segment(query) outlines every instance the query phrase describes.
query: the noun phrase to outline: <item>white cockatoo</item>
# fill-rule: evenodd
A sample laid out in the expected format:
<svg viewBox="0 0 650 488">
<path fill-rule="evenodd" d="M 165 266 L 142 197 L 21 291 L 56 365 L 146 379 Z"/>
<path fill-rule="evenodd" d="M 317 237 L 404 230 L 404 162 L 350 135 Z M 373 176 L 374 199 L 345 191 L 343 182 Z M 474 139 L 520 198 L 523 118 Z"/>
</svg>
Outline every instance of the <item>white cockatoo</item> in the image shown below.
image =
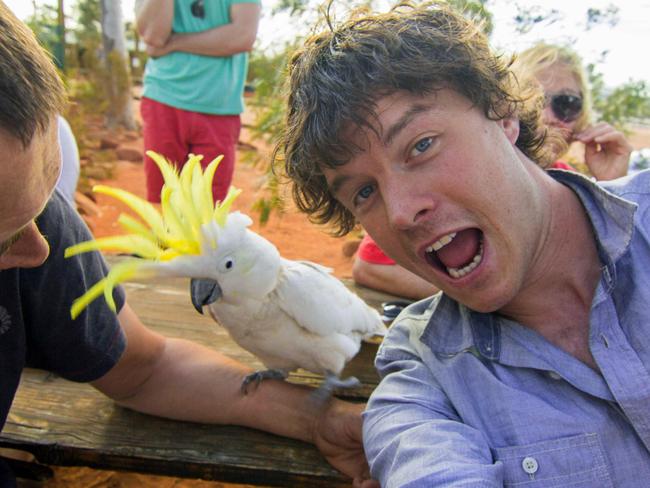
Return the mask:
<svg viewBox="0 0 650 488">
<path fill-rule="evenodd" d="M 107 277 L 74 302 L 71 311 L 73 317 L 103 292 L 109 305 L 113 307 L 112 290 L 116 284 L 136 276 L 178 276 L 191 278 L 191 300 L 200 313 L 206 306 L 214 319 L 225 328 L 238 344 L 258 357 L 268 369 L 248 375 L 241 383 L 244 394 L 249 384 L 267 378 L 286 378 L 291 371 L 301 368 L 326 376 L 320 391 L 329 392 L 335 387 L 350 387 L 359 384 L 354 377 L 342 381 L 339 377 L 346 363 L 356 355 L 364 338 L 384 335 L 386 329 L 378 313 L 331 274 L 329 269 L 315 263 L 283 259 L 274 244 L 248 229 L 253 220 L 241 213 L 228 211 L 239 191 L 231 188 L 224 202 L 212 203 L 212 180 L 219 160 L 214 160 L 203 173 L 200 164 L 201 156 L 191 156 L 179 175 L 163 157 L 150 151 L 150 155 L 161 169 L 165 182 L 161 194 L 162 215 L 149 203 L 123 190 L 100 186 L 95 191 L 111 195 L 129 205 L 141 217 L 141 222 L 123 213 L 119 220 L 130 235 L 103 238 L 78 244 L 67 249 L 66 256 L 95 249 L 114 249 L 138 256 L 114 266 Z"/>
</svg>

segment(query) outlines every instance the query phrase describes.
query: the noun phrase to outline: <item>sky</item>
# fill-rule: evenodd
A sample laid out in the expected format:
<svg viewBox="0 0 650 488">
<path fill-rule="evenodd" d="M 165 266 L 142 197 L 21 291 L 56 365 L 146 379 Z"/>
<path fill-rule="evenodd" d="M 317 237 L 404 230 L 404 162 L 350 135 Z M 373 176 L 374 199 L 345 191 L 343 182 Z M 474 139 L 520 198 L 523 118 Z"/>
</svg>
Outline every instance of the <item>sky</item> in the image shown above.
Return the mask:
<svg viewBox="0 0 650 488">
<path fill-rule="evenodd" d="M 609 86 L 619 85 L 632 79 L 645 81 L 650 84 L 650 56 L 645 54 L 650 47 L 650 0 L 540 0 L 489 0 L 487 6 L 494 17 L 495 30 L 491 38 L 492 45 L 503 52 L 514 52 L 524 49 L 539 40 L 571 45 L 586 62 L 598 62 L 598 69 L 603 75 L 605 83 Z M 297 24 L 282 16 L 270 16 L 270 9 L 275 0 L 263 0 L 263 15 L 258 35 L 258 46 L 262 48 L 272 48 L 283 43 L 306 24 L 304 20 Z M 513 19 L 517 12 L 516 4 L 528 13 L 543 13 L 555 9 L 557 13 L 557 21 L 550 25 L 546 23 L 538 25 L 525 35 L 515 32 Z M 616 26 L 600 25 L 585 31 L 586 10 L 591 7 L 605 9 L 613 3 L 619 8 L 619 20 Z M 24 0 L 3 0 L 20 18 L 24 19 L 33 13 L 32 1 Z M 123 12 L 126 20 L 132 20 L 134 0 L 122 0 Z M 36 4 L 56 4 L 55 0 L 37 0 Z M 69 7 L 75 0 L 66 0 L 66 14 L 71 15 Z M 606 50 L 607 56 L 601 56 Z"/>
</svg>

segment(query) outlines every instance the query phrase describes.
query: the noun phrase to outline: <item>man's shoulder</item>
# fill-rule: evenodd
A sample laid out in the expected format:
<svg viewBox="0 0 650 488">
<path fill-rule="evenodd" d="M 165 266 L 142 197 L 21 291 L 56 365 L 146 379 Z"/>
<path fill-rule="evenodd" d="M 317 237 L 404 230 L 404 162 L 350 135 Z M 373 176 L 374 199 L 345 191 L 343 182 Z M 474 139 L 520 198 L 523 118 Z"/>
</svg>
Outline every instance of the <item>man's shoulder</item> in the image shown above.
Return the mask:
<svg viewBox="0 0 650 488">
<path fill-rule="evenodd" d="M 92 236 L 89 230 L 77 212 L 65 198 L 57 188 L 47 204 L 43 212 L 38 216 L 36 220 L 39 230 L 46 238 L 51 247 L 55 244 L 68 245 L 85 240 L 90 240 Z"/>
<path fill-rule="evenodd" d="M 473 335 L 471 329 L 470 312 L 463 306 L 441 292 L 431 297 L 411 305 L 402 312 L 391 326 L 388 334 L 382 343 L 380 353 L 384 352 L 424 347 L 435 353 L 452 354 L 469 347 L 473 344 Z"/>
<path fill-rule="evenodd" d="M 650 195 L 650 169 L 627 175 L 627 176 L 610 181 L 600 182 L 601 186 L 611 192 L 623 198 L 627 198 L 639 203 L 648 203 Z"/>
</svg>

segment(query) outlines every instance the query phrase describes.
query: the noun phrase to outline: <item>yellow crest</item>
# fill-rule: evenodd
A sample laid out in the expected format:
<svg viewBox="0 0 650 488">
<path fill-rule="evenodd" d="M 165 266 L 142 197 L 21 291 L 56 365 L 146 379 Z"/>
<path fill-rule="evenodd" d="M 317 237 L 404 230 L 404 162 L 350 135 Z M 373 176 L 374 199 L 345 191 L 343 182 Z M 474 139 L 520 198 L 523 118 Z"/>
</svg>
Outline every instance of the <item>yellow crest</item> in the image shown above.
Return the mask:
<svg viewBox="0 0 650 488">
<path fill-rule="evenodd" d="M 161 191 L 161 211 L 147 201 L 127 191 L 102 185 L 94 186 L 93 191 L 108 195 L 119 200 L 131 208 L 140 219 L 121 213 L 118 221 L 127 234 L 96 239 L 73 245 L 65 250 L 65 258 L 85 252 L 96 250 L 108 250 L 124 252 L 138 257 L 122 262 L 112 268 L 108 275 L 75 301 L 71 308 L 71 315 L 74 320 L 86 306 L 103 293 L 107 303 L 112 310 L 117 310 L 111 293 L 117 284 L 137 276 L 155 274 L 155 263 L 170 261 L 179 256 L 200 254 L 202 244 L 216 247 L 217 243 L 213 239 L 207 243 L 201 229 L 204 225 L 214 222 L 223 227 L 233 202 L 241 190 L 230 187 L 226 198 L 221 202 L 213 202 L 212 185 L 215 172 L 223 156 L 216 157 L 203 172 L 200 162 L 204 156 L 191 154 L 180 172 L 162 156 L 152 151 L 146 151 L 159 168 L 165 181 Z"/>
</svg>

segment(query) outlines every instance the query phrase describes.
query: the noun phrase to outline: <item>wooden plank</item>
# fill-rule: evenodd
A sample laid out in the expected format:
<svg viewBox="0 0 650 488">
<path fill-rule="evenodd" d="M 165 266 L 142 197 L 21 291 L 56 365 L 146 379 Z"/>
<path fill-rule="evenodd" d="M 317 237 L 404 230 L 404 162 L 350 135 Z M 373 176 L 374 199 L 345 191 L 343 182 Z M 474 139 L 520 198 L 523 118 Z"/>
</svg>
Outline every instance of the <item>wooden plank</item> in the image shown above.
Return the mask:
<svg viewBox="0 0 650 488">
<path fill-rule="evenodd" d="M 242 427 L 199 424 L 164 419 L 138 413 L 118 406 L 88 385 L 70 382 L 42 371 L 26 369 L 21 384 L 0 439 L 0 446 L 26 450 L 34 454 L 38 461 L 45 464 L 71 466 L 83 465 L 101 469 L 126 470 L 163 475 L 272 486 L 350 486 L 344 477 L 328 465 L 317 450 L 309 444 Z"/>
</svg>

